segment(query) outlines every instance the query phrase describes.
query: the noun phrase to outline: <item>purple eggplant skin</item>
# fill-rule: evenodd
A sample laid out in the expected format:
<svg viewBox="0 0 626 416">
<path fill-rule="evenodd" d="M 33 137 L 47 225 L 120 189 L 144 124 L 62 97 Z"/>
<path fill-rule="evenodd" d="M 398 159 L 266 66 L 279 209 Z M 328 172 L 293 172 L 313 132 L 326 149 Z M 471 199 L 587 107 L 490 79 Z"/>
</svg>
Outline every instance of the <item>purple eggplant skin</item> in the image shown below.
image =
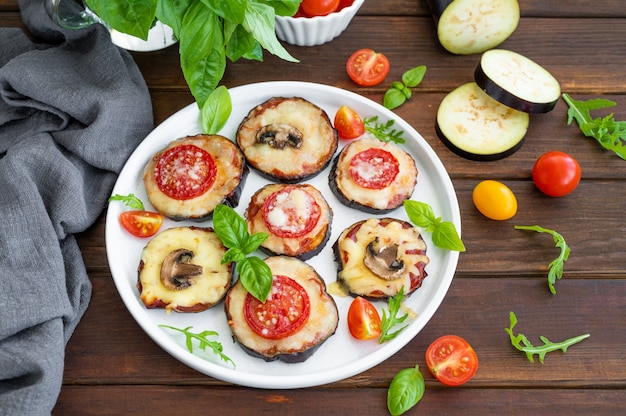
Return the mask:
<svg viewBox="0 0 626 416">
<path fill-rule="evenodd" d="M 239 343 L 240 347 L 249 355 L 256 358 L 260 358 L 267 362 L 280 361 L 291 364 L 301 363 L 305 361 L 313 355 L 317 350 L 326 340 L 323 341 L 308 349 L 300 352 L 292 353 L 288 354 L 288 353 L 279 354 L 272 356 L 267 356 L 260 353 L 252 349 L 245 346 L 241 343 Z"/>
<path fill-rule="evenodd" d="M 337 175 L 337 165 L 341 154 L 338 154 L 335 158 L 331 167 L 329 175 L 329 188 L 342 204 L 350 208 L 371 214 L 381 214 L 388 213 L 397 209 L 400 205 L 386 209 L 379 209 L 368 206 L 351 199 L 342 193 L 338 186 L 336 181 Z"/>
<path fill-rule="evenodd" d="M 515 146 L 506 150 L 506 151 L 495 154 L 479 154 L 468 152 L 454 145 L 442 131 L 437 121 L 435 123 L 435 130 L 438 137 L 446 146 L 451 151 L 459 156 L 472 161 L 496 161 L 507 157 L 518 151 L 522 146 L 526 138 L 522 138 Z"/>
<path fill-rule="evenodd" d="M 432 14 L 434 15 L 435 19 L 438 19 L 445 10 L 453 1 L 454 0 L 427 0 L 427 2 Z"/>
<path fill-rule="evenodd" d="M 528 101 L 516 96 L 494 82 L 487 76 L 480 63 L 479 63 L 475 71 L 474 76 L 476 84 L 487 93 L 490 97 L 503 104 L 516 110 L 532 114 L 546 113 L 552 110 L 555 106 L 558 100 L 558 98 L 552 102 L 546 103 L 540 103 Z"/>
</svg>

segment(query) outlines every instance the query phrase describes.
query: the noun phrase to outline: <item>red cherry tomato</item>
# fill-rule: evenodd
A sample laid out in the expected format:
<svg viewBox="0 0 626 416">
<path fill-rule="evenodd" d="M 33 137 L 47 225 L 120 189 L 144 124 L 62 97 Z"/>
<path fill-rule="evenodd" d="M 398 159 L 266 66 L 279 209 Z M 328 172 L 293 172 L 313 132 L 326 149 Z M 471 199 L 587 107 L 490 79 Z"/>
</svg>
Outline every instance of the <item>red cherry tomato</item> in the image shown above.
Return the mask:
<svg viewBox="0 0 626 416">
<path fill-rule="evenodd" d="M 244 316 L 251 329 L 263 338 L 272 339 L 282 339 L 298 331 L 308 320 L 310 312 L 310 301 L 307 292 L 299 283 L 287 276 L 277 275 L 274 279 L 272 288 L 266 301 L 262 303 L 250 294 L 246 295 L 244 307 Z"/>
<path fill-rule="evenodd" d="M 478 368 L 478 358 L 475 352 L 468 342 L 462 338 L 454 335 L 447 335 L 439 338 L 432 343 L 428 348 L 426 354 L 426 363 L 432 375 L 444 384 L 451 386 L 458 386 L 468 381 L 474 375 Z"/>
<path fill-rule="evenodd" d="M 356 84 L 363 86 L 373 86 L 382 82 L 386 77 L 390 68 L 390 64 L 386 56 L 381 53 L 377 53 L 370 49 L 360 49 L 353 53 L 348 59 L 346 65 L 346 69 L 349 76 Z"/>
<path fill-rule="evenodd" d="M 337 10 L 338 11 L 342 10 L 342 9 L 350 6 L 353 4 L 354 0 L 340 0 Z"/>
<path fill-rule="evenodd" d="M 145 211 L 140 211 L 135 210 L 131 211 L 125 211 L 120 214 L 119 219 L 121 224 L 126 231 L 137 237 L 150 237 L 157 233 L 162 224 L 163 216 L 157 213 Z"/>
<path fill-rule="evenodd" d="M 535 163 L 532 170 L 532 178 L 535 185 L 540 191 L 547 195 L 554 197 L 560 197 L 571 193 L 579 184 L 581 177 L 581 169 L 579 163 L 571 156 L 566 153 L 558 151 L 550 151 L 539 157 Z"/>
<path fill-rule="evenodd" d="M 321 208 L 313 196 L 304 190 L 294 186 L 288 186 L 268 196 L 263 203 L 262 212 L 262 218 L 271 233 L 280 237 L 287 238 L 296 238 L 301 237 L 310 232 L 318 222 L 321 215 Z"/>
<path fill-rule="evenodd" d="M 160 155 L 154 169 L 155 180 L 160 190 L 171 198 L 179 200 L 185 200 L 194 198 L 205 193 L 212 185 L 216 177 L 216 166 L 215 162 L 210 154 L 201 148 L 194 145 L 181 145 L 170 148 Z"/>
<path fill-rule="evenodd" d="M 337 130 L 340 137 L 344 139 L 354 139 L 364 134 L 365 130 L 364 124 L 360 116 L 351 108 L 347 106 L 341 106 L 337 112 L 334 119 L 334 126 Z"/>
<path fill-rule="evenodd" d="M 348 312 L 347 319 L 348 327 L 351 334 L 354 338 L 361 340 L 366 340 L 379 337 L 381 333 L 381 321 L 380 316 L 373 304 L 364 298 L 359 296 L 354 299 L 350 305 Z"/>
<path fill-rule="evenodd" d="M 300 8 L 305 15 L 310 17 L 317 16 L 325 16 L 336 11 L 339 6 L 340 0 L 301 0 Z"/>
<path fill-rule="evenodd" d="M 350 176 L 355 183 L 362 187 L 370 189 L 381 189 L 390 185 L 396 177 L 399 172 L 399 162 L 391 153 L 379 148 L 370 148 L 356 154 L 351 161 L 348 169 Z"/>
</svg>

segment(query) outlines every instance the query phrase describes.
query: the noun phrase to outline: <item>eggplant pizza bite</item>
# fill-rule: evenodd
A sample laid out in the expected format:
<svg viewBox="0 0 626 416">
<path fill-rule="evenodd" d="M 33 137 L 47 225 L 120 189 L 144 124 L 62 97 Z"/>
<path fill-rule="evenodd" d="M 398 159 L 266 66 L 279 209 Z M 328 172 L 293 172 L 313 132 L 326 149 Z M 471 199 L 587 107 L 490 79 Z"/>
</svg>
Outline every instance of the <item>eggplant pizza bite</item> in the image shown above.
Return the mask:
<svg viewBox="0 0 626 416">
<path fill-rule="evenodd" d="M 138 287 L 141 299 L 147 308 L 164 308 L 168 311 L 187 312 L 200 312 L 212 307 L 223 299 L 232 282 L 233 270 L 232 263 L 221 264 L 222 257 L 227 250 L 212 228 L 190 227 L 177 227 L 165 230 L 150 240 L 143 250 L 138 270 Z"/>
<path fill-rule="evenodd" d="M 261 244 L 261 249 L 270 255 L 279 254 L 298 257 L 302 260 L 309 259 L 321 251 L 329 239 L 332 219 L 332 210 L 319 190 L 308 184 L 269 184 L 262 188 L 253 195 L 245 214 L 250 234 L 261 232 L 268 234 L 268 238 Z"/>
<path fill-rule="evenodd" d="M 234 142 L 220 135 L 208 135 L 200 134 L 175 140 L 153 156 L 144 170 L 144 185 L 150 202 L 158 212 L 174 220 L 185 220 L 202 221 L 208 219 L 217 205 L 223 203 L 232 207 L 237 206 L 248 171 L 243 155 Z"/>
<path fill-rule="evenodd" d="M 286 256 L 275 256 L 264 259 L 273 274 L 273 286 L 267 299 L 263 303 L 250 295 L 239 281 L 229 290 L 225 300 L 225 310 L 234 338 L 248 354 L 269 361 L 279 360 L 292 363 L 305 361 L 335 332 L 339 321 L 338 310 L 334 300 L 326 291 L 325 283 L 313 268 L 301 260 Z"/>
<path fill-rule="evenodd" d="M 294 183 L 314 176 L 327 166 L 331 160 L 338 146 L 338 136 L 326 112 L 314 104 L 300 97 L 287 98 L 275 97 L 253 108 L 240 124 L 237 133 L 237 143 L 243 152 L 249 165 L 255 169 L 263 176 L 277 182 Z"/>
<path fill-rule="evenodd" d="M 421 286 L 423 280 L 427 275 L 425 268 L 429 261 L 426 252 L 426 245 L 418 229 L 408 222 L 391 218 L 373 218 L 357 222 L 342 232 L 333 247 L 338 268 L 338 281 L 354 296 L 361 296 L 372 299 L 394 297 L 403 288 L 406 295 L 411 294 Z"/>
<path fill-rule="evenodd" d="M 413 157 L 392 142 L 382 142 L 373 138 L 362 138 L 347 145 L 335 159 L 329 177 L 329 184 L 332 191 L 344 205 L 371 213 L 383 213 L 391 211 L 402 205 L 412 194 L 416 185 L 418 172 Z"/>
</svg>

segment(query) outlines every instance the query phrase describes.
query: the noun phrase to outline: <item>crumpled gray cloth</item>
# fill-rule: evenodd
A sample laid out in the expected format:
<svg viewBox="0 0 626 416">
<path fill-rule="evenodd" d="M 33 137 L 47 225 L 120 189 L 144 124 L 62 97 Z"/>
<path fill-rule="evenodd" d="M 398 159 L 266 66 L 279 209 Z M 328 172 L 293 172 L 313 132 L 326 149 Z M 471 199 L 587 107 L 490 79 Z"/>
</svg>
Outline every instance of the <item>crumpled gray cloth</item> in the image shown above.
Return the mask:
<svg viewBox="0 0 626 416">
<path fill-rule="evenodd" d="M 58 399 L 63 377 L 65 346 L 88 305 L 91 295 L 91 286 L 74 234 L 87 229 L 103 211 L 117 175 L 132 151 L 153 127 L 151 100 L 143 78 L 129 53 L 112 45 L 107 31 L 100 24 L 78 31 L 62 30 L 49 19 L 40 0 L 20 0 L 21 15 L 32 37 L 15 28 L 0 28 L 0 415 L 49 415 Z"/>
</svg>

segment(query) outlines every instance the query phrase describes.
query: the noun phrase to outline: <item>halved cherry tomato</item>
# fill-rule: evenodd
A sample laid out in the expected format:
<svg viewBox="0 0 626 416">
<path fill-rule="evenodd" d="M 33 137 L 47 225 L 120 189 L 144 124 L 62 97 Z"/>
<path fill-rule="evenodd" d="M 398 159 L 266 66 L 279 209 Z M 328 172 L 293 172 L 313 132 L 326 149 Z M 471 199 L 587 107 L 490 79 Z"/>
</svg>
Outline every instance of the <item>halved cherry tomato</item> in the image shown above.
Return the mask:
<svg viewBox="0 0 626 416">
<path fill-rule="evenodd" d="M 133 211 L 125 211 L 120 214 L 119 219 L 121 224 L 126 231 L 137 237 L 150 237 L 157 233 L 162 224 L 163 216 L 157 213 L 146 211 L 131 210 Z"/>
<path fill-rule="evenodd" d="M 181 145 L 170 148 L 160 155 L 154 169 L 155 179 L 158 186 L 161 191 L 171 198 L 179 200 L 184 200 L 191 199 L 203 194 L 211 187 L 215 180 L 217 169 L 216 164 L 211 155 L 206 151 L 194 145 Z"/>
<path fill-rule="evenodd" d="M 340 137 L 344 139 L 354 139 L 364 134 L 365 130 L 364 124 L 360 116 L 351 108 L 344 105 L 339 108 L 334 119 L 334 126 L 337 130 Z"/>
<path fill-rule="evenodd" d="M 361 340 L 366 340 L 379 337 L 381 333 L 381 321 L 380 316 L 373 304 L 364 298 L 359 296 L 354 299 L 350 305 L 347 316 L 348 327 L 351 334 L 354 338 Z"/>
<path fill-rule="evenodd" d="M 532 170 L 532 176 L 534 184 L 540 191 L 549 196 L 556 197 L 564 196 L 572 192 L 579 184 L 581 177 L 581 169 L 579 163 L 571 156 L 566 153 L 559 151 L 551 151 L 544 154 L 537 159 Z"/>
<path fill-rule="evenodd" d="M 351 6 L 354 2 L 354 0 L 340 0 L 337 10 L 338 11 L 342 10 L 344 8 Z"/>
<path fill-rule="evenodd" d="M 457 386 L 463 384 L 473 377 L 478 368 L 478 358 L 476 353 L 467 341 L 460 337 L 455 335 L 447 335 L 439 338 L 432 343 L 428 348 L 426 354 L 426 363 L 432 375 L 444 384 L 451 386 Z"/>
<path fill-rule="evenodd" d="M 305 15 L 310 17 L 317 16 L 324 16 L 334 12 L 338 9 L 341 0 L 302 0 L 300 5 L 300 9 Z"/>
<path fill-rule="evenodd" d="M 477 209 L 488 218 L 495 220 L 507 220 L 513 217 L 517 211 L 517 200 L 512 190 L 502 183 L 494 180 L 484 180 L 476 185 L 473 191 L 472 196 L 473 201 Z"/>
<path fill-rule="evenodd" d="M 268 298 L 262 303 L 250 294 L 246 295 L 244 307 L 244 316 L 251 329 L 260 336 L 269 339 L 282 339 L 298 331 L 308 320 L 310 313 L 310 301 L 306 290 L 297 282 L 288 276 L 276 275 Z"/>
<path fill-rule="evenodd" d="M 370 49 L 360 49 L 353 53 L 348 59 L 346 65 L 346 69 L 349 76 L 356 84 L 363 86 L 373 86 L 382 82 L 386 77 L 390 68 L 390 64 L 386 56 L 381 53 L 377 53 Z"/>
</svg>

